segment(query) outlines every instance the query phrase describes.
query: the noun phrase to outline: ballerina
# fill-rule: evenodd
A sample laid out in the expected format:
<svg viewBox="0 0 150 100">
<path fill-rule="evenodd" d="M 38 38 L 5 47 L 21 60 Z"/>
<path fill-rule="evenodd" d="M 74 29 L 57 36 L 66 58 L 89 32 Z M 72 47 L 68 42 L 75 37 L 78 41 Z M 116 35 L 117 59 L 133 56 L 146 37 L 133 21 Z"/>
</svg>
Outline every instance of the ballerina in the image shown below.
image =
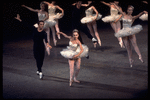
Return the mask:
<svg viewBox="0 0 150 100">
<path fill-rule="evenodd" d="M 44 22 L 49 18 L 48 14 L 45 10 L 45 3 L 41 2 L 40 5 L 41 10 L 40 8 L 40 10 L 36 9 L 34 9 L 25 5 L 22 5 L 22 7 L 24 7 L 33 12 L 34 12 L 38 13 L 38 17 L 39 21 L 44 21 Z M 50 43 L 49 34 L 50 34 L 48 30 L 50 29 L 48 27 L 47 29 L 44 25 L 44 29 L 47 34 L 47 38 L 49 45 Z M 46 49 L 46 50 L 49 56 L 50 54 L 50 48 L 45 45 L 47 44 L 45 42 L 44 40 L 45 48 L 46 46 L 47 48 Z M 37 29 L 38 28 L 38 24 L 37 23 L 34 25 Z"/>
<path fill-rule="evenodd" d="M 136 41 L 136 36 L 134 35 L 138 33 L 143 29 L 141 25 L 137 25 L 133 26 L 132 25 L 135 19 L 139 18 L 142 14 L 146 13 L 148 12 L 144 11 L 135 16 L 132 16 L 132 15 L 134 8 L 133 6 L 129 5 L 127 11 L 127 13 L 126 13 L 121 10 L 119 10 L 123 17 L 122 19 L 123 21 L 123 29 L 119 31 L 116 33 L 115 34 L 116 37 L 122 37 L 123 40 L 125 44 L 128 54 L 130 65 L 131 68 L 133 66 L 132 51 L 131 45 L 132 44 L 134 48 L 134 49 L 138 55 L 139 56 L 139 60 L 143 63 L 142 55 L 141 54 Z M 120 18 L 116 20 L 116 21 L 120 20 Z M 118 9 L 119 9 L 115 4 L 114 4 L 117 8 Z M 131 42 L 131 43 L 130 45 L 130 40 Z"/>
<path fill-rule="evenodd" d="M 114 21 L 120 17 L 119 13 L 118 15 L 119 12 L 113 4 L 114 3 L 107 3 L 103 1 L 100 2 L 110 7 L 110 11 L 111 15 L 109 16 L 105 16 L 107 17 L 102 18 L 102 22 L 103 21 L 106 23 L 110 23 L 112 28 L 115 32 L 116 33 L 121 29 L 121 25 L 120 21 L 118 21 L 115 23 Z M 120 48 L 124 48 L 124 45 L 121 37 L 118 37 L 119 45 L 122 47 Z M 118 7 L 119 9 L 123 9 L 117 5 L 120 3 L 118 1 L 114 1 L 114 2 Z"/>
<path fill-rule="evenodd" d="M 77 80 L 77 77 L 80 70 L 81 60 L 82 57 L 87 57 L 88 55 L 89 48 L 85 45 L 84 44 L 80 44 L 82 43 L 78 40 L 79 34 L 77 29 L 76 29 L 74 30 L 73 31 L 73 36 L 69 36 L 62 32 L 57 33 L 57 34 L 61 34 L 65 37 L 69 39 L 70 39 L 69 46 L 68 45 L 67 49 L 65 49 L 59 53 L 63 56 L 63 57 L 68 59 L 70 70 L 70 77 L 69 86 L 72 86 L 73 81 L 79 83 L 81 82 Z M 74 67 L 76 67 L 75 76 L 74 73 Z M 76 66 L 73 65 L 76 64 Z M 73 77 L 74 75 L 74 79 Z"/>
<path fill-rule="evenodd" d="M 89 8 L 84 12 L 86 13 L 86 17 L 82 18 L 81 21 L 82 24 L 87 24 L 88 29 L 89 29 L 92 36 L 95 37 L 95 35 L 98 41 L 98 43 L 101 47 L 101 42 L 97 28 L 96 20 L 99 20 L 102 16 L 103 15 L 99 14 L 95 7 L 92 5 L 92 1 L 88 1 L 88 4 L 91 4 L 87 7 Z M 93 14 L 93 11 L 97 12 L 95 13 L 97 14 Z"/>
<path fill-rule="evenodd" d="M 49 12 L 49 16 L 56 21 L 56 26 L 55 24 L 56 32 L 60 32 L 59 25 L 59 24 L 58 20 L 62 18 L 64 15 L 64 10 L 60 7 L 57 5 L 55 5 L 55 1 L 52 1 L 51 3 L 44 1 L 44 3 L 48 5 Z M 57 8 L 58 9 L 62 12 L 60 13 L 55 13 Z M 53 36 L 55 43 L 55 47 L 57 42 L 56 39 L 54 37 L 54 33 Z M 60 39 L 60 35 L 57 35 L 58 39 Z"/>
<path fill-rule="evenodd" d="M 84 27 L 81 23 L 81 14 L 83 11 L 83 7 L 86 7 L 90 5 L 90 2 L 87 3 L 89 4 L 82 4 L 82 1 L 76 1 L 78 2 L 71 4 L 73 5 L 72 10 L 72 29 L 77 29 L 80 31 L 78 32 L 83 31 L 81 32 L 85 33 L 85 36 L 86 34 L 88 38 L 92 40 L 94 47 L 96 47 L 97 43 L 97 41 L 90 33 L 87 29 L 87 27 Z M 81 36 L 79 33 L 79 39 L 82 44 L 84 44 L 82 40 Z"/>
</svg>

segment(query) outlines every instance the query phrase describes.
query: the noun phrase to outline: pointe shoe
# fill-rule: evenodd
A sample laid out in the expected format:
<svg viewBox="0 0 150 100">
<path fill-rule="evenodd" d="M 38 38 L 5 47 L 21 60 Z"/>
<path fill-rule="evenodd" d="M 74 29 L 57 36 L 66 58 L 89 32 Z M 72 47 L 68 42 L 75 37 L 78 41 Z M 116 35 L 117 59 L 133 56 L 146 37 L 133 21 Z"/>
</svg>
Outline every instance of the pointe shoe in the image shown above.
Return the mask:
<svg viewBox="0 0 150 100">
<path fill-rule="evenodd" d="M 139 56 L 139 59 L 143 64 L 144 62 L 142 58 L 142 56 Z"/>
<path fill-rule="evenodd" d="M 81 82 L 75 79 L 73 81 L 77 83 L 79 83 Z"/>
<path fill-rule="evenodd" d="M 73 81 L 73 80 L 69 81 L 69 85 L 71 88 Z"/>
<path fill-rule="evenodd" d="M 60 34 L 57 35 L 58 39 L 62 39 L 60 38 Z"/>
<path fill-rule="evenodd" d="M 99 46 L 101 46 L 101 41 L 98 42 Z"/>
<path fill-rule="evenodd" d="M 122 43 L 124 42 L 119 42 L 119 43 L 121 47 L 121 48 L 125 48 L 124 44 Z"/>
<path fill-rule="evenodd" d="M 130 64 L 131 69 L 133 66 L 133 62 L 135 61 L 131 59 L 129 60 Z"/>
</svg>

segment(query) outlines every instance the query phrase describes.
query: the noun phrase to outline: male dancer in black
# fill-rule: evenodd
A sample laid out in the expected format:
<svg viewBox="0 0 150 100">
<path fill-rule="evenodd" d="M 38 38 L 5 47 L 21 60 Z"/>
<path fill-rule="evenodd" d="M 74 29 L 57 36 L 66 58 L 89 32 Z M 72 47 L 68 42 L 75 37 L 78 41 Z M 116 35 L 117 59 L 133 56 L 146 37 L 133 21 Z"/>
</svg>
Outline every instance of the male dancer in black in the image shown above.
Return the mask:
<svg viewBox="0 0 150 100">
<path fill-rule="evenodd" d="M 43 21 L 39 21 L 38 24 L 38 28 L 33 27 L 35 26 L 31 27 L 33 28 L 33 43 L 34 41 L 33 49 L 34 57 L 36 60 L 37 67 L 38 71 L 37 69 L 37 74 L 38 74 L 40 79 L 43 79 L 42 69 L 45 53 L 45 47 L 43 41 L 43 39 L 45 39 L 45 43 L 46 41 L 48 48 L 49 46 L 51 50 L 52 47 L 48 44 L 47 37 L 47 35 L 45 31 L 43 31 L 44 23 Z M 14 18 L 16 19 L 23 23 L 24 25 L 29 26 L 27 25 L 26 24 L 26 23 L 21 20 L 19 14 L 16 15 L 18 16 Z"/>
<path fill-rule="evenodd" d="M 84 9 L 82 5 L 82 1 L 77 1 L 77 2 L 73 4 L 72 11 L 72 28 L 75 29 L 79 30 L 79 33 L 81 31 L 85 33 L 88 37 L 88 38 L 92 40 L 93 44 L 96 45 L 97 44 L 97 40 L 93 37 L 92 36 L 89 32 L 87 28 L 86 27 L 82 27 L 84 26 L 82 25 L 80 19 L 81 21 L 82 15 L 81 17 L 83 10 L 84 12 Z M 79 36 L 79 40 L 80 40 L 82 44 L 84 44 L 82 39 L 80 34 Z"/>
</svg>

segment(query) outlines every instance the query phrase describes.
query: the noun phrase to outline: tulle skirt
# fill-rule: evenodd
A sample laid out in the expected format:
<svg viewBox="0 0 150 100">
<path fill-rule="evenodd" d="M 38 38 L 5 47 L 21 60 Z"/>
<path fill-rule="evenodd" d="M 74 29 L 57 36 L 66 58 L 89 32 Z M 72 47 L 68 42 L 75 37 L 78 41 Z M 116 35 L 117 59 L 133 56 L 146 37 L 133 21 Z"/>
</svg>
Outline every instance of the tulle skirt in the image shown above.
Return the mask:
<svg viewBox="0 0 150 100">
<path fill-rule="evenodd" d="M 135 25 L 137 26 L 123 28 L 122 30 L 118 31 L 118 33 L 115 33 L 115 37 L 119 38 L 120 37 L 124 37 L 136 34 L 138 33 L 143 29 L 141 25 Z"/>
<path fill-rule="evenodd" d="M 75 51 L 69 48 L 69 47 L 66 49 L 62 49 L 64 50 L 59 53 L 65 58 L 70 59 L 71 59 L 76 55 L 80 53 L 81 49 L 80 51 L 80 47 L 78 47 Z M 82 44 L 83 50 L 83 51 L 78 58 L 87 57 L 88 55 L 89 49 L 86 45 Z"/>
<path fill-rule="evenodd" d="M 56 25 L 56 21 L 52 19 L 49 19 L 45 21 L 45 23 L 44 27 L 47 28 L 52 27 Z"/>
<path fill-rule="evenodd" d="M 148 21 L 148 14 L 144 14 L 140 17 L 138 18 L 141 19 L 143 21 Z"/>
<path fill-rule="evenodd" d="M 89 23 L 93 21 L 94 21 L 96 14 L 93 14 L 93 15 L 89 17 L 85 17 L 81 19 L 81 23 L 84 24 Z M 97 20 L 101 19 L 102 15 L 100 14 L 98 14 L 98 16 L 96 20 Z"/>
<path fill-rule="evenodd" d="M 110 15 L 108 16 L 107 16 L 103 18 L 102 17 L 102 21 L 106 23 L 113 22 L 121 16 L 119 15 Z M 120 20 L 121 20 L 121 19 L 120 18 Z"/>
</svg>

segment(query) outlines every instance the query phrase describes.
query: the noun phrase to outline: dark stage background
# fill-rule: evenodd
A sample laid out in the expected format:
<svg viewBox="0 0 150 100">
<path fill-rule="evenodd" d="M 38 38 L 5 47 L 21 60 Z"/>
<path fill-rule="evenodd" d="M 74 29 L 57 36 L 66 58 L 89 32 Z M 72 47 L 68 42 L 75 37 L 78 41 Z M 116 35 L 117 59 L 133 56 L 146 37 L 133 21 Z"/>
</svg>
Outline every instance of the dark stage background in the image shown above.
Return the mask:
<svg viewBox="0 0 150 100">
<path fill-rule="evenodd" d="M 27 28 L 22 26 L 19 22 L 14 19 L 14 16 L 15 18 L 16 14 L 20 14 L 22 20 L 24 20 L 31 25 L 35 24 L 38 20 L 38 18 L 37 13 L 32 12 L 20 6 L 23 5 L 23 4 L 32 8 L 36 9 L 40 9 L 40 5 L 39 5 L 42 0 L 34 1 L 36 0 L 30 0 L 23 1 L 25 0 L 15 1 L 5 1 L 7 0 L 3 1 L 3 41 L 18 39 L 23 38 L 27 38 L 31 36 L 31 30 L 27 29 Z M 56 1 L 56 5 L 58 5 L 62 8 L 64 9 L 65 13 L 63 18 L 59 20 L 59 26 L 61 31 L 68 30 L 70 30 L 72 25 L 71 24 L 71 4 L 75 2 L 76 1 L 66 1 L 62 0 L 64 1 Z M 118 4 L 122 7 L 123 11 L 126 11 L 128 5 L 133 5 L 135 8 L 133 15 L 137 15 L 138 14 L 144 10 L 148 10 L 148 5 L 143 3 L 141 2 L 143 1 L 120 1 L 120 4 Z M 99 2 L 101 1 L 95 1 L 94 5 L 98 11 L 100 13 L 104 16 L 102 17 L 109 15 L 110 13 L 110 8 L 107 6 L 101 3 Z M 109 27 L 110 29 L 110 24 L 108 23 L 104 23 L 100 20 L 98 21 L 97 22 L 98 28 L 101 29 L 107 28 Z M 139 23 L 139 24 L 143 23 L 147 23 L 148 22 L 144 22 L 138 19 L 133 23 Z M 83 17 L 85 16 L 85 12 L 84 11 L 82 15 Z M 83 1 L 83 3 L 87 3 L 87 1 Z M 49 2 L 50 2 L 50 0 L 46 0 Z M 105 2 L 109 2 L 111 1 L 107 1 Z M 85 9 L 86 11 L 86 8 Z"/>
</svg>

